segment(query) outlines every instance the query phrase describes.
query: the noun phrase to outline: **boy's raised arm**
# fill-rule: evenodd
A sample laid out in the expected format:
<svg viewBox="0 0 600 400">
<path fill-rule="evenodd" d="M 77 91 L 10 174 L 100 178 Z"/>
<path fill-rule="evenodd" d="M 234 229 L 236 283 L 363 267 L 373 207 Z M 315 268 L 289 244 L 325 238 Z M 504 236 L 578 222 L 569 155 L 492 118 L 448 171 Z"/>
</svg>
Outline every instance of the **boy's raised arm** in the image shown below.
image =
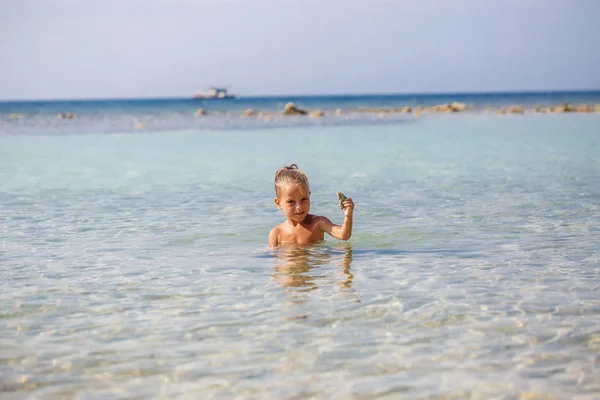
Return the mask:
<svg viewBox="0 0 600 400">
<path fill-rule="evenodd" d="M 352 232 L 352 215 L 348 216 L 345 216 L 342 226 L 337 225 L 332 223 L 328 218 L 322 217 L 321 227 L 323 231 L 335 238 L 342 240 L 347 240 L 351 238 Z"/>
<path fill-rule="evenodd" d="M 352 234 L 353 220 L 353 216 L 354 204 L 351 198 L 346 198 L 343 202 L 344 215 L 345 215 L 343 224 L 341 226 L 334 224 L 327 218 L 323 216 L 322 227 L 323 231 L 336 238 L 342 240 L 349 240 Z"/>
<path fill-rule="evenodd" d="M 350 198 L 344 198 L 342 205 L 344 213 L 344 221 L 341 227 L 333 224 L 330 234 L 335 237 L 342 240 L 349 240 L 352 234 L 353 220 L 354 201 Z"/>
</svg>

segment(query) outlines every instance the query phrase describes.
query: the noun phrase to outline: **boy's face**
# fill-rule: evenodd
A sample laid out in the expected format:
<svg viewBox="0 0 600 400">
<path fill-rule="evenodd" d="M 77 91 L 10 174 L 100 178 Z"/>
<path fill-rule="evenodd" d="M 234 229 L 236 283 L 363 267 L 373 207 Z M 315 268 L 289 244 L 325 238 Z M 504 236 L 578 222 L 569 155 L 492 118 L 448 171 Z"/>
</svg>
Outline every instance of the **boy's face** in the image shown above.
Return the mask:
<svg viewBox="0 0 600 400">
<path fill-rule="evenodd" d="M 306 186 L 297 184 L 291 184 L 289 185 L 284 185 L 280 190 L 278 197 L 274 200 L 277 207 L 281 209 L 288 220 L 299 222 L 302 222 L 308 214 L 310 210 L 310 192 Z"/>
</svg>

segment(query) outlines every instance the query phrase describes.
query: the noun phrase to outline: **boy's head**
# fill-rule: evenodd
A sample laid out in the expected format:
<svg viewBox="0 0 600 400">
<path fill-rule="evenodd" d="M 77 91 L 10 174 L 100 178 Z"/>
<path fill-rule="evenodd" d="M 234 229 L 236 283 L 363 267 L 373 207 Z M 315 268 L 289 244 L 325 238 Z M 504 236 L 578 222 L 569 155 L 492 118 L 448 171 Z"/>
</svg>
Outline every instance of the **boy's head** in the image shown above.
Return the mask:
<svg viewBox="0 0 600 400">
<path fill-rule="evenodd" d="M 309 193 L 309 185 L 307 176 L 300 170 L 296 164 L 292 164 L 290 165 L 285 165 L 276 172 L 275 177 L 275 189 L 277 197 L 281 197 L 280 196 L 282 192 L 282 188 L 291 185 L 298 185 L 303 187 Z"/>
<path fill-rule="evenodd" d="M 302 222 L 306 217 L 310 210 L 310 191 L 307 177 L 303 172 L 299 170 L 295 163 L 290 165 L 286 165 L 278 170 L 275 176 L 275 188 L 277 197 L 274 200 L 277 207 L 283 211 L 285 216 L 291 221 Z"/>
</svg>

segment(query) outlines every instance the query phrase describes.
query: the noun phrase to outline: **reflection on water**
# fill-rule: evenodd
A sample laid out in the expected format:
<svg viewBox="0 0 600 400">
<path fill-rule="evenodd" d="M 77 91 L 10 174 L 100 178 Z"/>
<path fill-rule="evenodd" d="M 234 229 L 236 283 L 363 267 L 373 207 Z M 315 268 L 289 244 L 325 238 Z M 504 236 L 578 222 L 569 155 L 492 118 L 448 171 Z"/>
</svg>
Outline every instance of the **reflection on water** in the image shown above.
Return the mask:
<svg viewBox="0 0 600 400">
<path fill-rule="evenodd" d="M 351 290 L 353 276 L 351 272 L 352 254 L 352 248 L 349 244 L 345 248 L 337 249 L 330 248 L 319 245 L 311 246 L 280 247 L 274 254 L 275 272 L 272 276 L 275 282 L 286 288 L 293 288 L 297 291 L 307 292 L 318 288 L 320 280 L 327 280 L 333 275 L 334 282 L 343 290 Z M 334 266 L 334 270 L 329 269 L 325 270 L 328 265 Z"/>
<path fill-rule="evenodd" d="M 339 283 L 343 289 L 351 289 L 352 281 L 354 277 L 350 270 L 350 265 L 352 261 L 352 249 L 353 248 L 349 247 L 342 257 L 342 271 L 344 275 L 344 280 Z"/>
</svg>

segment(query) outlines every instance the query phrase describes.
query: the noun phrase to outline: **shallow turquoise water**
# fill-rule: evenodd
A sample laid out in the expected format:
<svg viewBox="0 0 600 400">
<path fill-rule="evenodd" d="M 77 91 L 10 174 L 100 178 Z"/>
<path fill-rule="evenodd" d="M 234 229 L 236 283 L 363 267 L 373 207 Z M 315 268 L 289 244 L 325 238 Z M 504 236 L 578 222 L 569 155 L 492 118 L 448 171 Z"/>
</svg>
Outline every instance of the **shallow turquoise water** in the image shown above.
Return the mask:
<svg viewBox="0 0 600 400">
<path fill-rule="evenodd" d="M 464 114 L 413 119 L 391 125 L 290 127 L 278 129 L 114 134 L 0 136 L 0 388 L 3 398 L 41 397 L 97 397 L 306 398 L 400 397 L 405 398 L 515 398 L 532 395 L 591 399 L 600 396 L 600 120 L 599 115 L 497 116 Z M 310 248 L 270 251 L 266 246 L 268 230 L 283 219 L 273 204 L 273 174 L 283 163 L 298 163 L 310 178 L 314 213 L 342 221 L 335 194 L 340 189 L 356 202 L 354 235 L 348 243 L 332 240 Z"/>
</svg>

